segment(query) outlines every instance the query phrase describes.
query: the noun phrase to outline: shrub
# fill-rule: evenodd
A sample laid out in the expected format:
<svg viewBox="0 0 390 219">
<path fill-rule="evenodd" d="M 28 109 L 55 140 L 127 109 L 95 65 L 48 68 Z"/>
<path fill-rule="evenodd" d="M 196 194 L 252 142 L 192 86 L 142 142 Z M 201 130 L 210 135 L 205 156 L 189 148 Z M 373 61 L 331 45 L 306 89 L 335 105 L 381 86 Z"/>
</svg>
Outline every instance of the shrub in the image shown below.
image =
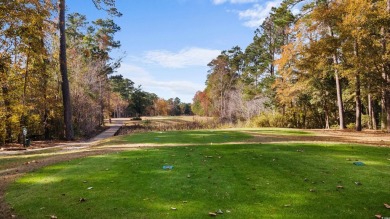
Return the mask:
<svg viewBox="0 0 390 219">
<path fill-rule="evenodd" d="M 355 123 L 349 123 L 348 125 L 347 123 L 347 127 L 346 125 L 347 129 L 355 129 Z"/>
<path fill-rule="evenodd" d="M 282 114 L 276 113 L 263 113 L 253 118 L 252 117 L 250 124 L 251 127 L 287 127 L 287 124 L 285 119 Z"/>
<path fill-rule="evenodd" d="M 284 115 L 282 115 L 278 113 L 277 113 L 273 115 L 269 115 L 268 117 L 270 118 L 270 126 L 273 127 L 287 127 L 287 125 L 283 116 Z"/>
<path fill-rule="evenodd" d="M 369 115 L 362 115 L 362 127 L 365 128 L 369 128 L 370 119 Z"/>
<path fill-rule="evenodd" d="M 270 127 L 270 124 L 269 119 L 265 114 L 261 114 L 251 119 L 252 126 L 255 127 Z"/>
</svg>

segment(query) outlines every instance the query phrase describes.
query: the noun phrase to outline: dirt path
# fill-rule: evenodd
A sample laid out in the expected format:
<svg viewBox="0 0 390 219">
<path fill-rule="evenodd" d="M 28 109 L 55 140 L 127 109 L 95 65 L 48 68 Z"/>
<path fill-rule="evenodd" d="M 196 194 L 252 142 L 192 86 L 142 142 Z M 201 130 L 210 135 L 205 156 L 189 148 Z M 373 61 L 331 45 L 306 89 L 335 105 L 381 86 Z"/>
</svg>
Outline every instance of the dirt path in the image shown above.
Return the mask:
<svg viewBox="0 0 390 219">
<path fill-rule="evenodd" d="M 12 218 L 12 210 L 5 202 L 4 197 L 7 186 L 19 177 L 28 172 L 34 171 L 40 168 L 60 162 L 68 161 L 73 159 L 128 150 L 134 150 L 142 147 L 157 147 L 153 144 L 142 144 L 116 145 L 100 147 L 93 146 L 99 141 L 112 136 L 116 128 L 112 128 L 93 139 L 92 141 L 80 143 L 70 143 L 60 146 L 54 152 L 52 148 L 49 150 L 22 152 L 7 154 L 0 154 L 0 159 L 6 156 L 29 156 L 28 161 L 24 160 L 11 164 L 5 168 L 0 168 L 0 218 Z M 373 146 L 381 146 L 390 147 L 390 135 L 380 132 L 367 131 L 359 133 L 355 132 L 331 130 L 327 131 L 321 130 L 309 130 L 315 135 L 311 136 L 293 136 L 270 134 L 260 134 L 254 131 L 246 131 L 255 137 L 245 142 L 233 142 L 229 144 L 256 143 L 267 143 L 290 142 L 340 142 L 365 144 Z M 122 121 L 118 120 L 114 126 L 120 125 Z M 166 146 L 180 146 L 175 144 L 165 145 Z"/>
</svg>

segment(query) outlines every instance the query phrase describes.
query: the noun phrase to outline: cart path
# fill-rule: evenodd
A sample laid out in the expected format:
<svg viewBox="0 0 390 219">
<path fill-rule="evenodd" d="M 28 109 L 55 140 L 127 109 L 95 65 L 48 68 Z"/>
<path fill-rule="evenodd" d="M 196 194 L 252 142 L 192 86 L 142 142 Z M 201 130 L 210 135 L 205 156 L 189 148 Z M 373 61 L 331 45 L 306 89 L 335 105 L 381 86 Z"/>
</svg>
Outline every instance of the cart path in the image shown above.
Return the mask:
<svg viewBox="0 0 390 219">
<path fill-rule="evenodd" d="M 85 141 L 79 142 L 64 142 L 56 144 L 53 146 L 41 148 L 28 148 L 25 150 L 16 150 L 12 151 L 0 150 L 0 159 L 2 155 L 11 155 L 26 154 L 34 152 L 38 152 L 40 151 L 44 152 L 45 150 L 58 148 L 59 149 L 70 150 L 74 149 L 77 150 L 85 148 L 87 148 L 94 145 L 100 141 L 106 139 L 115 135 L 115 134 L 126 121 L 130 121 L 126 118 L 120 118 L 116 119 L 112 119 L 111 123 L 106 124 L 109 128 L 98 135 L 92 138 Z"/>
</svg>

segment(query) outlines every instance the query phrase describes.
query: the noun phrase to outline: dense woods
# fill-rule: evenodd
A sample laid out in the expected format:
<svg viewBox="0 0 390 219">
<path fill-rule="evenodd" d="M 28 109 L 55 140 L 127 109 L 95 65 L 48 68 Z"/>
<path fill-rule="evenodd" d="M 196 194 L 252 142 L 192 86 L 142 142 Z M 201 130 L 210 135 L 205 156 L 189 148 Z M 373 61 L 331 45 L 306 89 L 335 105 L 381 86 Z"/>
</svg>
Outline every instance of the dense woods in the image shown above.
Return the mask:
<svg viewBox="0 0 390 219">
<path fill-rule="evenodd" d="M 165 101 L 150 93 L 144 91 L 139 87 L 134 89 L 134 83 L 120 75 L 111 76 L 120 65 L 120 60 L 113 59 L 110 55 L 111 51 L 120 47 L 120 42 L 116 40 L 114 36 L 121 28 L 111 19 L 99 19 L 89 22 L 86 16 L 76 13 L 66 14 L 64 10 L 65 1 L 35 0 L 23 1 L 0 1 L 0 8 L 0 144 L 20 141 L 23 127 L 27 128 L 29 137 L 35 139 L 71 139 L 75 137 L 88 137 L 104 124 L 104 118 L 125 116 L 146 115 L 165 115 L 172 114 L 173 108 L 184 109 L 179 113 L 184 113 L 185 106 L 178 99 Z M 113 0 L 93 0 L 97 9 L 105 10 L 112 15 L 119 16 Z M 70 119 L 70 125 L 66 125 L 66 119 Z M 70 104 L 70 109 L 66 110 L 66 104 Z M 68 86 L 63 81 L 68 81 Z M 67 28 L 61 31 L 61 27 Z M 59 3 L 64 5 L 55 5 Z"/>
<path fill-rule="evenodd" d="M 26 126 L 30 137 L 42 139 L 61 138 L 65 137 L 65 124 L 63 120 L 65 105 L 71 103 L 71 113 L 70 117 L 72 123 L 70 137 L 73 138 L 73 129 L 77 136 L 88 136 L 103 124 L 103 119 L 110 89 L 108 77 L 119 64 L 108 55 L 111 50 L 119 47 L 120 43 L 114 40 L 114 34 L 121 29 L 110 19 L 99 19 L 91 23 L 87 22 L 86 16 L 78 14 L 70 14 L 66 16 L 66 48 L 60 41 L 64 40 L 58 27 L 62 19 L 54 2 L 45 0 L 28 0 L 24 1 L 1 1 L 0 28 L 1 45 L 0 76 L 1 93 L 0 98 L 0 139 L 2 144 L 20 140 L 21 128 Z M 68 90 L 70 95 L 67 101 L 62 102 L 64 91 L 64 80 L 69 82 Z M 60 49 L 66 49 L 66 54 L 60 53 Z M 67 75 L 61 74 L 66 66 Z M 65 6 L 60 5 L 59 10 Z"/>
<path fill-rule="evenodd" d="M 192 110 L 198 115 L 219 116 L 222 120 L 234 122 L 245 121 L 254 126 L 267 126 L 309 128 L 352 128 L 359 131 L 363 128 L 390 130 L 390 1 L 386 0 L 373 1 L 365 0 L 328 0 L 310 1 L 284 0 L 279 7 L 273 9 L 269 15 L 255 32 L 253 42 L 244 50 L 236 46 L 223 52 L 209 63 L 210 70 L 207 78 L 205 90 L 197 92 L 193 100 Z"/>
</svg>

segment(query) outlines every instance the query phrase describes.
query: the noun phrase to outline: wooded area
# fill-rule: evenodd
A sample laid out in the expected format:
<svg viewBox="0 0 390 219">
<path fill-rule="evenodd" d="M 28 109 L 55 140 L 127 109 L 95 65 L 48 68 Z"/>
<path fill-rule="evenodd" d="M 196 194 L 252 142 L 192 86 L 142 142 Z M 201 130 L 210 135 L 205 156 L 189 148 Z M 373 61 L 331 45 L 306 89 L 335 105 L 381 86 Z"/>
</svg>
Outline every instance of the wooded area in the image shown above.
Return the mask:
<svg viewBox="0 0 390 219">
<path fill-rule="evenodd" d="M 58 8 L 55 1 L 45 0 L 26 0 L 24 1 L 1 1 L 0 8 L 0 144 L 21 141 L 21 134 L 23 127 L 27 128 L 29 137 L 36 139 L 65 139 L 70 140 L 76 137 L 88 137 L 104 124 L 104 118 L 125 116 L 156 115 L 167 115 L 171 112 L 168 107 L 176 107 L 180 111 L 173 114 L 191 113 L 189 105 L 181 103 L 179 98 L 166 101 L 155 95 L 144 91 L 139 87 L 134 89 L 134 83 L 120 75 L 109 77 L 120 65 L 120 60 L 115 60 L 109 55 L 112 50 L 120 47 L 120 42 L 114 39 L 114 35 L 121 29 L 112 19 L 98 19 L 89 23 L 86 16 L 76 13 L 65 15 L 65 0 L 60 0 Z M 97 9 L 105 11 L 114 16 L 121 16 L 115 7 L 115 0 L 93 0 Z M 165 106 L 158 106 L 158 102 L 164 102 Z"/>
<path fill-rule="evenodd" d="M 210 68 L 205 90 L 197 93 L 194 98 L 193 111 L 199 115 L 218 116 L 227 121 L 250 121 L 251 125 L 258 126 L 295 127 L 300 128 L 325 128 L 338 127 L 342 129 L 348 127 L 360 131 L 364 128 L 390 130 L 390 0 L 371 1 L 367 0 L 322 0 L 312 1 L 284 0 L 278 8 L 274 8 L 255 33 L 252 43 L 244 51 L 237 46 L 223 52 L 209 63 Z"/>
</svg>

